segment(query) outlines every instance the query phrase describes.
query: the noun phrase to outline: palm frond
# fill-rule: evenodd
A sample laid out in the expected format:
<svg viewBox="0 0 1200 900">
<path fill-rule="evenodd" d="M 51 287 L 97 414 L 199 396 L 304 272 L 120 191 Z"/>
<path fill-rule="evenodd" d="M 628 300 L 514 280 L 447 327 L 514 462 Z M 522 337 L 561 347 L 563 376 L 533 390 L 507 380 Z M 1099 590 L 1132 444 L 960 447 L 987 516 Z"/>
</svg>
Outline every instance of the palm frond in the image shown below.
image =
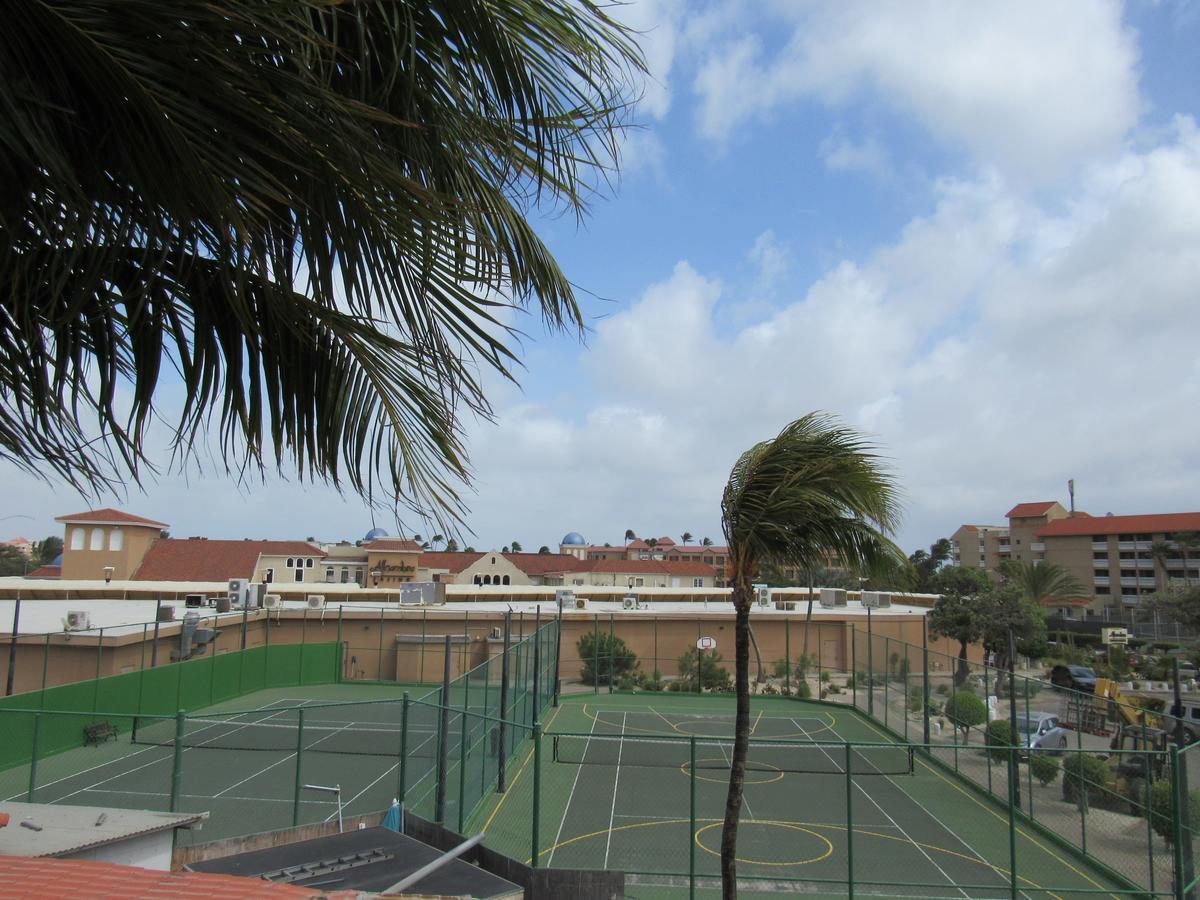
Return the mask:
<svg viewBox="0 0 1200 900">
<path fill-rule="evenodd" d="M 529 211 L 556 203 L 579 214 L 615 162 L 615 134 L 624 126 L 632 78 L 643 64 L 627 33 L 592 4 L 552 0 L 435 0 L 412 2 L 313 0 L 13 0 L 0 36 L 0 249 L 0 456 L 93 490 L 143 473 L 143 437 L 166 373 L 176 369 L 188 399 L 176 427 L 182 455 L 215 419 L 231 470 L 294 463 L 296 473 L 400 499 L 423 512 L 456 518 L 458 483 L 469 475 L 459 422 L 464 411 L 489 415 L 477 370 L 483 365 L 511 378 L 514 333 L 500 316 L 508 305 L 533 306 L 552 328 L 582 327 L 572 287 L 528 220 Z"/>
</svg>

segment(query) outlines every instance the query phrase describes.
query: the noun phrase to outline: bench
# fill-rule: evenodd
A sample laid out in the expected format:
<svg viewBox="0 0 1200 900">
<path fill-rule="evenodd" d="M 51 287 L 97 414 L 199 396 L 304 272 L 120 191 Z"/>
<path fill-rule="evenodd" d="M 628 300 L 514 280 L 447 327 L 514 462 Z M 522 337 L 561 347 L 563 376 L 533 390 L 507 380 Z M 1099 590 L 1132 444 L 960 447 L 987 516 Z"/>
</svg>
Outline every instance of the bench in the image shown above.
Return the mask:
<svg viewBox="0 0 1200 900">
<path fill-rule="evenodd" d="M 116 739 L 118 734 L 116 727 L 108 722 L 101 722 L 85 726 L 83 730 L 84 734 L 85 745 L 97 745 L 103 741 L 111 739 Z"/>
</svg>

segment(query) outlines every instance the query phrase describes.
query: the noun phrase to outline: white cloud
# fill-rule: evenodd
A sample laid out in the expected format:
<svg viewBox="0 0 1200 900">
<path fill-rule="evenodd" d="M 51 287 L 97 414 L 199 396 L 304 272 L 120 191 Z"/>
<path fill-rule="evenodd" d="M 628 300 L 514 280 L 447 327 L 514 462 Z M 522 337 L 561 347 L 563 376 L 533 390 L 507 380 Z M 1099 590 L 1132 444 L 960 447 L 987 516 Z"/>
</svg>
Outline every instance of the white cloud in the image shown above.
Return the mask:
<svg viewBox="0 0 1200 900">
<path fill-rule="evenodd" d="M 934 136 L 1012 174 L 1039 179 L 1061 173 L 1081 157 L 1112 152 L 1137 120 L 1140 104 L 1137 87 L 1138 54 L 1133 34 L 1120 23 L 1121 6 L 1114 0 L 1081 0 L 1047 4 L 1033 0 L 989 5 L 907 1 L 887 3 L 804 3 L 773 7 L 795 31 L 780 50 L 768 51 L 757 38 L 738 32 L 709 48 L 693 82 L 700 99 L 699 127 L 704 135 L 723 141 L 753 120 L 776 113 L 805 98 L 816 98 L 836 108 L 865 95 L 914 120 Z"/>
<path fill-rule="evenodd" d="M 861 142 L 856 143 L 842 134 L 836 133 L 831 135 L 822 142 L 817 151 L 829 169 L 834 171 L 863 172 L 881 180 L 891 177 L 891 167 L 887 152 L 876 138 L 870 136 Z"/>
</svg>

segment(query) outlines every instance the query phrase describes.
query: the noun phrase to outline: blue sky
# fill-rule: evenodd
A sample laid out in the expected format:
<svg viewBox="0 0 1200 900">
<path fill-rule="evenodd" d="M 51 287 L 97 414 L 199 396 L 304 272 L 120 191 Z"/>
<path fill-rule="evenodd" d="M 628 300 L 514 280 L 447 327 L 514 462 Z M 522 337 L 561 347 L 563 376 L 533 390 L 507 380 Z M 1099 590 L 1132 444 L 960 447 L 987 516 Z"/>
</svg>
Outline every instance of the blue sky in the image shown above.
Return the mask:
<svg viewBox="0 0 1200 900">
<path fill-rule="evenodd" d="M 587 220 L 546 216 L 540 229 L 581 294 L 591 329 L 585 341 L 545 333 L 535 318 L 516 319 L 526 332 L 520 390 L 495 384 L 496 425 L 472 424 L 469 443 L 476 475 L 469 501 L 475 546 L 555 544 L 566 530 L 616 543 L 628 527 L 640 533 L 720 537 L 719 494 L 737 453 L 806 411 L 825 409 L 872 436 L 890 460 L 907 500 L 900 542 L 911 552 L 967 522 L 996 522 L 1018 500 L 1066 499 L 1066 480 L 1075 477 L 1079 507 L 1096 514 L 1200 510 L 1197 480 L 1200 295 L 1200 5 L 1190 0 L 978 4 L 931 2 L 635 2 L 618 13 L 640 31 L 651 71 L 616 189 L 594 199 Z M 241 487 L 195 472 L 161 477 L 141 494 L 101 500 L 171 523 L 175 535 L 355 538 L 371 526 L 371 515 L 353 498 L 275 478 Z M 33 516 L 0 523 L 0 534 L 57 532 L 51 517 L 88 505 L 70 492 L 0 468 L 9 489 L 5 513 Z"/>
</svg>

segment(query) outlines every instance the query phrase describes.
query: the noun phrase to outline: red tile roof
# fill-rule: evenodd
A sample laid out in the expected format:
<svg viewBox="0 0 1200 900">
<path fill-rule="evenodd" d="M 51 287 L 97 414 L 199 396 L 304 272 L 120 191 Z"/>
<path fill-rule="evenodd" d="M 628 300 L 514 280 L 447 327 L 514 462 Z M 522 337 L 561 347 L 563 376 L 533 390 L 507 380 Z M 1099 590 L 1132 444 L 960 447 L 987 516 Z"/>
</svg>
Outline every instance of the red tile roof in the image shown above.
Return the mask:
<svg viewBox="0 0 1200 900">
<path fill-rule="evenodd" d="M 1200 512 L 1184 513 L 1080 517 L 1059 519 L 1048 523 L 1036 532 L 1039 537 L 1092 535 L 1105 535 L 1125 533 L 1152 533 L 1171 534 L 1177 532 L 1200 532 Z"/>
<path fill-rule="evenodd" d="M 700 553 L 716 553 L 726 555 L 728 554 L 728 547 L 723 545 L 713 545 L 709 546 L 699 545 L 678 545 L 670 549 L 674 552 L 684 552 L 693 554 Z"/>
<path fill-rule="evenodd" d="M 326 554 L 320 548 L 302 541 L 177 539 L 159 539 L 152 544 L 134 575 L 132 580 L 153 581 L 223 581 L 232 578 L 252 578 L 260 555 L 294 556 L 323 558 Z"/>
<path fill-rule="evenodd" d="M 1013 507 L 1006 515 L 1007 518 L 1040 516 L 1045 514 L 1050 508 L 1056 504 L 1056 501 L 1044 501 L 1042 502 L 1032 502 L 1020 503 Z"/>
<path fill-rule="evenodd" d="M 624 559 L 620 560 L 601 559 L 597 560 L 577 561 L 580 567 L 574 571 L 584 571 L 619 574 L 659 574 L 683 576 L 702 576 L 713 577 L 716 573 L 712 566 L 701 562 L 683 561 L 633 560 Z"/>
<path fill-rule="evenodd" d="M 630 542 L 627 546 L 630 549 L 651 549 L 650 545 L 643 539 L 639 538 Z M 656 547 L 672 547 L 676 546 L 675 542 L 668 536 L 664 536 L 656 539 Z"/>
<path fill-rule="evenodd" d="M 55 521 L 67 523 L 94 523 L 139 525 L 163 528 L 168 527 L 165 523 L 159 522 L 111 508 L 104 508 L 73 514 L 55 517 Z"/>
<path fill-rule="evenodd" d="M 194 872 L 169 872 L 88 860 L 33 857 L 0 856 L 0 896 L 7 898 L 38 898 L 81 896 L 91 898 L 142 898 L 150 897 L 201 898 L 208 900 L 249 900 L 256 898 L 301 898 L 317 896 L 351 898 L 359 896 L 355 890 L 323 895 L 312 889 L 294 885 L 277 884 L 257 878 Z"/>
<path fill-rule="evenodd" d="M 580 560 L 570 554 L 507 553 L 502 555 L 510 562 L 527 575 L 532 576 L 541 576 L 549 572 L 585 571 L 579 567 L 588 565 L 587 561 Z"/>
<path fill-rule="evenodd" d="M 379 538 L 362 545 L 363 549 L 386 552 L 421 552 L 421 546 L 411 539 Z"/>
<path fill-rule="evenodd" d="M 444 551 L 440 552 L 422 552 L 418 562 L 419 568 L 444 569 L 452 573 L 459 573 L 485 555 L 479 552 L 465 552 Z"/>
<path fill-rule="evenodd" d="M 61 565 L 43 565 L 27 573 L 25 577 L 32 578 L 56 578 L 61 577 Z"/>
</svg>

